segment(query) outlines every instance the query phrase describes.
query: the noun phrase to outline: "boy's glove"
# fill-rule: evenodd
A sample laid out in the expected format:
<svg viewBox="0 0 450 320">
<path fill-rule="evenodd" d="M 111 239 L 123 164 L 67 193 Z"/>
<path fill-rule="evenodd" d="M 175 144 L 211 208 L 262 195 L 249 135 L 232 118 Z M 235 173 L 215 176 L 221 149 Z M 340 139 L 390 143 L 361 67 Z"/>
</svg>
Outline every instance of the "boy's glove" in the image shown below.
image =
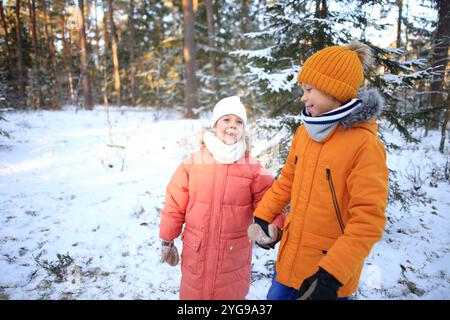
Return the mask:
<svg viewBox="0 0 450 320">
<path fill-rule="evenodd" d="M 273 249 L 275 245 L 281 238 L 281 231 L 275 224 L 270 224 L 264 220 L 263 220 L 255 216 L 255 223 L 251 224 L 248 229 L 248 236 L 251 240 L 255 241 L 257 245 L 264 249 L 268 250 L 269 248 Z"/>
<path fill-rule="evenodd" d="M 172 266 L 176 266 L 178 264 L 179 260 L 179 256 L 178 251 L 173 241 L 168 241 L 162 240 L 161 245 L 161 257 L 160 262 L 163 263 L 165 262 Z"/>
<path fill-rule="evenodd" d="M 310 277 L 304 280 L 299 290 L 299 296 L 298 300 L 337 300 L 337 292 L 342 285 L 339 281 L 326 271 L 321 268 L 318 269 L 320 270 Z"/>
</svg>

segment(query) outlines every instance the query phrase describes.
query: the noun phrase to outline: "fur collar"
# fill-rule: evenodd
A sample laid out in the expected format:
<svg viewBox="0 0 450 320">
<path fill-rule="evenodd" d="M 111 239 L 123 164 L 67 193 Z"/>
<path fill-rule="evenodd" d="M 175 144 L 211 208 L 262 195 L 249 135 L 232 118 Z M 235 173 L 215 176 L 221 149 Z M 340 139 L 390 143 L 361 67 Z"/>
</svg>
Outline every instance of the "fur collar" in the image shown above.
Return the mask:
<svg viewBox="0 0 450 320">
<path fill-rule="evenodd" d="M 371 118 L 381 111 L 385 104 L 384 99 L 381 95 L 377 89 L 364 89 L 359 92 L 358 99 L 362 100 L 362 104 L 346 117 L 340 121 L 340 126 L 346 129 L 350 128 L 361 122 L 370 122 Z"/>
</svg>

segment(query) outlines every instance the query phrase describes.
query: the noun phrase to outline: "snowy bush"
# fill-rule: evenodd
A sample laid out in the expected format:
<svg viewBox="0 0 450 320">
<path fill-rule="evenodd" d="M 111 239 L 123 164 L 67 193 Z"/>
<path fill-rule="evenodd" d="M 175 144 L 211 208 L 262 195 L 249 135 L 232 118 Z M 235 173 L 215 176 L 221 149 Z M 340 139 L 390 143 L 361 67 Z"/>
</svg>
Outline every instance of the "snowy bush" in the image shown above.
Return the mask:
<svg viewBox="0 0 450 320">
<path fill-rule="evenodd" d="M 42 268 L 47 271 L 49 275 L 56 277 L 56 282 L 62 282 L 67 274 L 67 268 L 75 261 L 68 253 L 64 254 L 56 254 L 57 260 L 51 261 L 46 260 L 41 258 L 42 252 L 40 252 L 38 256 L 34 258 L 34 259 L 38 266 Z"/>
</svg>

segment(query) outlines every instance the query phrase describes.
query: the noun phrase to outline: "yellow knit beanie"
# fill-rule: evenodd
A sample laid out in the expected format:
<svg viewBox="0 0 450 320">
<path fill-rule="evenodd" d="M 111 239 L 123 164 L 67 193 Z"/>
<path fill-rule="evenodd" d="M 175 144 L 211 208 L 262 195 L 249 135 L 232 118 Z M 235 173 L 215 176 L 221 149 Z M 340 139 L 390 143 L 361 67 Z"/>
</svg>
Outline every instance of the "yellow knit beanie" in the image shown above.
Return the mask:
<svg viewBox="0 0 450 320">
<path fill-rule="evenodd" d="M 357 97 L 358 90 L 363 80 L 363 74 L 364 70 L 372 61 L 371 50 L 367 45 L 354 41 L 348 46 L 334 46 L 323 49 L 319 51 L 307 59 L 302 68 L 297 78 L 298 83 L 307 83 L 343 102 L 345 102 L 353 98 Z"/>
</svg>

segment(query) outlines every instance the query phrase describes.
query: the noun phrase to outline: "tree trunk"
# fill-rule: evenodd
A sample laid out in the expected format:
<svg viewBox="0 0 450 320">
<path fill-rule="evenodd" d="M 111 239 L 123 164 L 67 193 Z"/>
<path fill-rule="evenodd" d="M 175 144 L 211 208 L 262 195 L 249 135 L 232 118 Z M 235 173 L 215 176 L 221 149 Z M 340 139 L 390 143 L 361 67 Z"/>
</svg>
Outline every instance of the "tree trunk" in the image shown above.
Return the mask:
<svg viewBox="0 0 450 320">
<path fill-rule="evenodd" d="M 80 17 L 79 34 L 80 51 L 81 73 L 83 90 L 84 100 L 84 104 L 85 108 L 91 110 L 93 107 L 93 102 L 92 98 L 91 89 L 90 79 L 88 71 L 88 57 L 89 57 L 87 44 L 85 27 L 84 8 L 84 0 L 79 0 Z"/>
<path fill-rule="evenodd" d="M 26 78 L 24 61 L 23 57 L 22 42 L 22 27 L 20 19 L 21 0 L 16 0 L 15 11 L 15 16 L 16 38 L 17 43 L 16 47 L 17 65 L 18 78 L 17 76 L 18 82 L 18 88 L 19 94 L 22 100 L 22 107 L 26 109 L 26 92 L 25 87 Z"/>
<path fill-rule="evenodd" d="M 129 18 L 130 40 L 129 46 L 130 54 L 130 95 L 131 105 L 135 105 L 136 101 L 135 84 L 135 53 L 134 48 L 135 44 L 134 13 L 134 0 L 130 0 L 129 13 Z"/>
<path fill-rule="evenodd" d="M 409 36 L 411 27 L 408 20 L 409 18 L 409 4 L 407 0 L 406 2 L 402 7 L 402 18 L 404 33 L 404 40 L 403 46 L 405 49 L 405 61 L 409 61 L 410 52 L 408 51 L 409 41 Z"/>
<path fill-rule="evenodd" d="M 433 41 L 433 51 L 431 64 L 440 75 L 433 75 L 430 83 L 431 98 L 430 102 L 432 107 L 437 108 L 442 107 L 444 102 L 443 92 L 446 67 L 448 63 L 448 53 L 450 41 L 450 1 L 446 0 L 437 0 L 438 10 L 438 21 Z M 437 128 L 439 125 L 441 112 L 438 112 L 434 118 L 434 123 L 432 127 Z"/>
<path fill-rule="evenodd" d="M 197 107 L 198 103 L 196 74 L 195 76 L 196 66 L 196 52 L 195 45 L 194 22 L 195 24 L 192 0 L 182 0 L 183 14 L 184 42 L 183 52 L 185 68 L 185 79 L 186 83 L 185 88 L 185 99 L 186 105 L 185 118 L 191 118 L 194 116 L 193 109 Z"/>
<path fill-rule="evenodd" d="M 43 94 L 41 90 L 38 86 L 42 83 L 41 71 L 40 69 L 41 61 L 41 57 L 39 53 L 37 36 L 36 21 L 36 9 L 34 0 L 28 0 L 29 12 L 29 26 L 30 36 L 32 43 L 34 56 L 33 61 L 33 67 L 32 72 L 30 77 L 31 89 L 31 98 L 34 108 L 37 109 L 44 107 L 44 99 Z"/>
<path fill-rule="evenodd" d="M 210 52 L 209 53 L 209 57 L 211 66 L 212 86 L 213 91 L 217 92 L 218 88 L 219 88 L 217 78 L 217 69 L 215 55 L 215 48 L 214 39 L 215 35 L 214 20 L 212 2 L 212 0 L 206 0 L 205 2 L 207 18 L 208 34 L 208 44 Z"/>
<path fill-rule="evenodd" d="M 43 15 L 44 25 L 44 38 L 47 50 L 49 50 L 49 61 L 46 62 L 47 68 L 51 73 L 51 77 L 54 82 L 51 89 L 51 96 L 49 100 L 52 108 L 55 109 L 58 105 L 58 90 L 60 89 L 60 85 L 59 74 L 56 72 L 57 68 L 57 63 L 56 58 L 57 54 L 56 52 L 56 48 L 54 44 L 54 39 L 53 32 L 51 28 L 49 28 L 49 21 L 47 13 L 47 7 L 46 0 L 41 0 L 41 6 Z"/>
<path fill-rule="evenodd" d="M 100 34 L 98 16 L 97 0 L 93 0 L 94 12 L 94 23 L 95 45 L 95 68 L 94 81 L 96 85 L 96 89 L 98 87 L 101 92 L 102 88 L 101 90 L 102 75 L 101 70 L 102 68 L 100 50 Z"/>
<path fill-rule="evenodd" d="M 197 17 L 198 7 L 198 0 L 192 0 L 192 5 L 194 16 L 194 22 L 195 20 L 196 15 Z"/>
<path fill-rule="evenodd" d="M 121 95 L 121 90 L 120 71 L 118 55 L 118 40 L 117 36 L 114 22 L 113 18 L 114 10 L 113 12 L 112 0 L 108 0 L 108 9 L 109 21 L 111 30 L 112 50 L 113 55 L 114 75 L 114 87 L 116 95 L 117 103 L 120 106 L 122 102 Z"/>
<path fill-rule="evenodd" d="M 316 50 L 320 50 L 321 49 L 330 43 L 325 30 L 325 24 L 322 22 L 317 21 L 316 25 L 317 31 L 316 41 L 314 46 Z M 328 15 L 327 2 L 326 0 L 316 0 L 315 17 L 315 18 L 322 19 L 326 19 L 327 15 Z"/>
<path fill-rule="evenodd" d="M 450 94 L 448 94 L 447 97 L 447 104 L 444 119 L 441 128 L 441 138 L 439 150 L 443 155 L 444 151 L 446 136 L 447 126 L 450 119 Z"/>
<path fill-rule="evenodd" d="M 94 0 L 94 14 L 95 32 L 95 36 L 96 46 L 95 46 L 97 58 L 96 61 L 96 67 L 97 71 L 101 68 L 99 67 L 100 63 L 100 38 L 98 24 L 97 4 L 97 0 Z"/>
<path fill-rule="evenodd" d="M 8 27 L 3 7 L 3 1 L 0 1 L 0 11 L 2 26 L 4 30 L 5 40 L 6 53 L 8 61 L 8 69 L 11 77 L 14 77 L 13 72 L 13 61 L 12 59 L 13 53 L 9 44 L 9 36 Z"/>
<path fill-rule="evenodd" d="M 250 24 L 249 15 L 249 0 L 243 0 L 242 7 L 242 13 L 241 18 L 242 22 L 240 26 L 241 32 L 246 33 L 249 31 L 249 22 Z M 248 48 L 243 48 L 246 49 Z"/>
<path fill-rule="evenodd" d="M 49 23 L 47 13 L 47 9 L 46 0 L 41 0 L 41 6 L 43 11 L 44 25 L 44 38 L 46 45 L 47 48 L 50 49 L 50 56 L 53 67 L 56 67 L 55 59 L 56 55 L 56 49 L 54 44 L 53 39 L 54 38 L 51 31 L 49 31 Z"/>
<path fill-rule="evenodd" d="M 396 47 L 399 48 L 402 46 L 401 41 L 402 26 L 403 14 L 403 0 L 397 0 L 398 11 L 397 28 L 397 32 Z"/>
<path fill-rule="evenodd" d="M 72 67 L 71 46 L 71 42 L 70 29 L 69 32 L 69 39 L 68 44 L 65 37 L 66 27 L 66 19 L 65 14 L 61 14 L 61 23 L 62 37 L 61 37 L 63 45 L 63 59 L 64 63 L 68 76 L 68 95 L 70 98 L 71 104 L 75 103 L 74 91 L 73 82 Z"/>
<path fill-rule="evenodd" d="M 221 30 L 222 26 L 222 23 L 220 18 L 221 16 L 221 12 L 219 4 L 218 4 L 216 0 L 214 4 L 213 2 L 213 11 L 214 15 L 216 18 L 215 22 L 216 30 Z M 217 66 L 219 66 L 221 62 L 220 59 L 217 62 L 216 60 Z M 219 43 L 218 46 L 219 47 L 220 47 Z"/>
<path fill-rule="evenodd" d="M 36 58 L 39 54 L 38 49 L 38 45 L 36 27 L 36 20 L 35 16 L 36 12 L 35 7 L 35 1 L 33 0 L 28 0 L 29 9 L 30 21 L 29 19 L 30 25 L 30 39 L 31 37 L 34 53 L 35 55 L 35 63 L 37 63 L 37 59 Z"/>
<path fill-rule="evenodd" d="M 110 41 L 108 27 L 108 20 L 106 14 L 106 9 L 107 5 L 105 1 L 103 1 L 102 6 L 103 4 L 103 9 L 104 13 L 103 18 L 103 25 L 104 41 L 103 64 L 103 101 L 106 107 L 107 106 L 109 105 L 108 92 L 108 65 L 109 63 L 108 56 L 110 48 Z"/>
</svg>

